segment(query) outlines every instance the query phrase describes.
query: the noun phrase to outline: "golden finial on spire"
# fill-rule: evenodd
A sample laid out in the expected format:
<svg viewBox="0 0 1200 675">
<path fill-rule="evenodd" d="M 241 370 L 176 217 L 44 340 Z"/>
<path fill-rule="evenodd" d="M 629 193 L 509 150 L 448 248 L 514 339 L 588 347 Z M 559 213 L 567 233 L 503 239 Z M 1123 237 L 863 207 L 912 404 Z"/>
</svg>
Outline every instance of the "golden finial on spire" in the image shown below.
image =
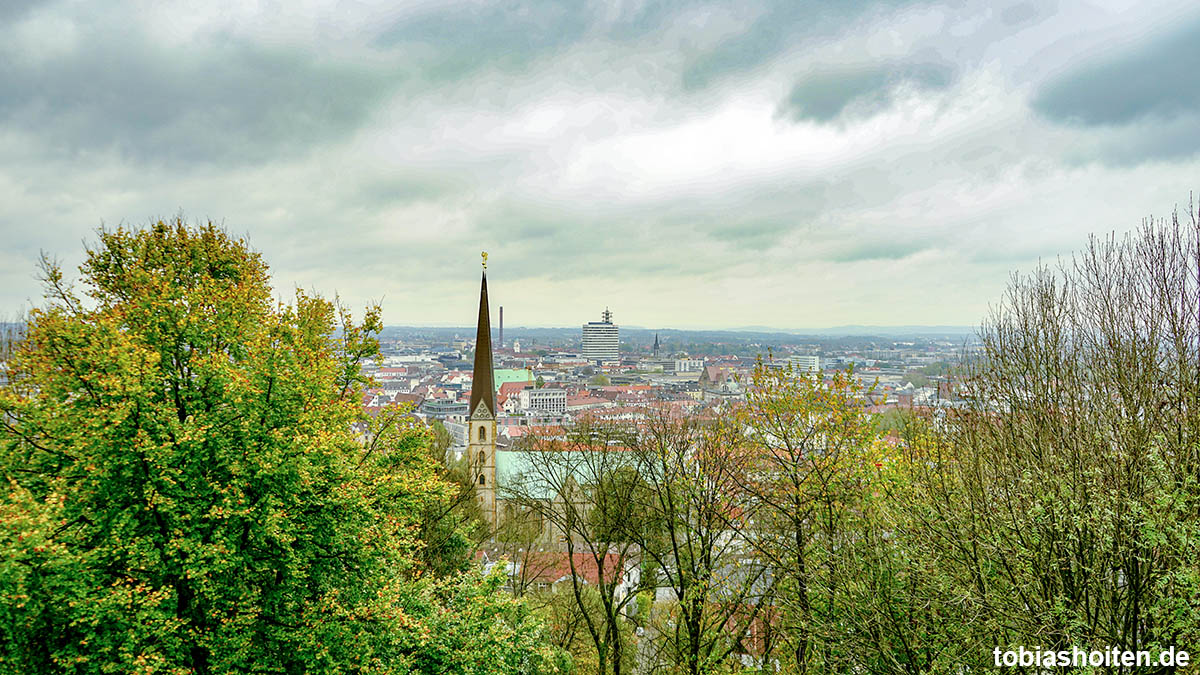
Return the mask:
<svg viewBox="0 0 1200 675">
<path fill-rule="evenodd" d="M 482 262 L 483 269 L 486 270 L 487 265 L 487 261 L 488 255 L 486 251 L 482 251 L 484 252 L 481 252 Z"/>
</svg>

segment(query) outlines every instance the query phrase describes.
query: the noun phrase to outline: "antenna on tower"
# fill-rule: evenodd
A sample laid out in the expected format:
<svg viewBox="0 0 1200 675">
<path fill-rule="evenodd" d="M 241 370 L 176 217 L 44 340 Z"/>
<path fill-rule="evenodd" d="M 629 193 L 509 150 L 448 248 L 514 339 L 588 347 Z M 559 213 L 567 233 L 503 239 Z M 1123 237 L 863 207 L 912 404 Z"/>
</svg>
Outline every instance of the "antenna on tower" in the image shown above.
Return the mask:
<svg viewBox="0 0 1200 675">
<path fill-rule="evenodd" d="M 606 323 L 611 323 L 612 314 L 607 307 L 602 314 L 603 322 Z"/>
</svg>

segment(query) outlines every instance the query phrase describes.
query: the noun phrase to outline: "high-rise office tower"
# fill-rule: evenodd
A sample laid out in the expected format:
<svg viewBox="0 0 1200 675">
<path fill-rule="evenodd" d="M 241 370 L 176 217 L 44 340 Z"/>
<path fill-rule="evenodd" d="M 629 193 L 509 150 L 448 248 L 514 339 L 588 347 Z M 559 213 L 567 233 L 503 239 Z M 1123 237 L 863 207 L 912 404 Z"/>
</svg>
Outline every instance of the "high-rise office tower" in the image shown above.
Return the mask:
<svg viewBox="0 0 1200 675">
<path fill-rule="evenodd" d="M 596 322 L 590 322 L 582 326 L 582 357 L 592 361 L 602 362 L 619 360 L 619 331 L 618 326 L 612 323 L 612 313 L 606 308 L 602 315 L 602 321 Z"/>
</svg>

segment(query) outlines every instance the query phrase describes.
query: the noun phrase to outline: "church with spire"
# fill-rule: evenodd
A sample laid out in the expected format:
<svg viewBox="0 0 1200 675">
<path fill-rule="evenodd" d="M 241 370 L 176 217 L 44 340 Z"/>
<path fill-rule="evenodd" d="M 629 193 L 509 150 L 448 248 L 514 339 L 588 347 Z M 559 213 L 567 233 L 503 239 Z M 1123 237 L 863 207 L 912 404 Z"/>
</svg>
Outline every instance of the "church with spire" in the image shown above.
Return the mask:
<svg viewBox="0 0 1200 675">
<path fill-rule="evenodd" d="M 513 516 L 515 506 L 506 503 L 498 484 L 498 478 L 521 476 L 523 471 L 531 468 L 522 456 L 523 452 L 498 445 L 498 417 L 500 413 L 497 403 L 487 277 L 487 255 L 485 251 L 483 258 L 472 381 L 466 422 L 468 435 L 465 455 L 468 459 L 478 504 L 483 518 L 494 536 L 503 520 Z M 553 520 L 540 515 L 535 508 L 532 515 L 540 523 L 540 540 L 544 546 L 562 545 L 568 536 L 576 537 L 578 533 L 563 532 Z M 567 497 L 537 488 L 532 492 L 544 505 L 541 509 L 552 508 L 574 493 L 569 487 Z M 532 516 L 527 504 L 517 509 L 527 518 Z M 566 480 L 572 485 L 578 486 L 578 479 L 573 475 Z M 587 506 L 576 502 L 576 508 L 583 512 Z"/>
<path fill-rule="evenodd" d="M 467 456 L 470 460 L 475 476 L 477 498 L 484 518 L 494 532 L 498 522 L 496 495 L 496 448 L 497 420 L 496 389 L 494 383 L 490 319 L 486 271 L 487 253 L 482 253 L 483 264 L 473 370 L 472 386 L 468 409 L 468 437 Z"/>
</svg>

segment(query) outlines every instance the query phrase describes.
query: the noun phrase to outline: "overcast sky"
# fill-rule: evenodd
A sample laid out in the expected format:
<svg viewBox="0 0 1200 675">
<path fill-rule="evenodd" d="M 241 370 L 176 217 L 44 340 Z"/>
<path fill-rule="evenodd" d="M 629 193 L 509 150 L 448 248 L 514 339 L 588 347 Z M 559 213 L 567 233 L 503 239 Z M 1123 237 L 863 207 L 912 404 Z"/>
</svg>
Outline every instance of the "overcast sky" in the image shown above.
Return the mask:
<svg viewBox="0 0 1200 675">
<path fill-rule="evenodd" d="M 870 3 L 785 0 L 718 3 L 263 0 L 218 13 L 189 2 L 6 1 L 0 13 L 0 314 L 41 302 L 34 269 L 41 249 L 76 267 L 99 226 L 138 225 L 182 213 L 188 221 L 216 220 L 264 254 L 281 296 L 301 286 L 359 305 L 381 299 L 388 324 L 470 325 L 474 319 L 481 249 L 489 252 L 490 293 L 511 326 L 565 326 L 596 320 L 607 305 L 619 324 L 677 328 L 765 326 L 794 329 L 854 324 L 977 324 L 1014 272 L 1077 250 L 1091 233 L 1129 230 L 1149 215 L 1167 215 L 1200 185 L 1200 7 L 1189 1 Z"/>
</svg>

